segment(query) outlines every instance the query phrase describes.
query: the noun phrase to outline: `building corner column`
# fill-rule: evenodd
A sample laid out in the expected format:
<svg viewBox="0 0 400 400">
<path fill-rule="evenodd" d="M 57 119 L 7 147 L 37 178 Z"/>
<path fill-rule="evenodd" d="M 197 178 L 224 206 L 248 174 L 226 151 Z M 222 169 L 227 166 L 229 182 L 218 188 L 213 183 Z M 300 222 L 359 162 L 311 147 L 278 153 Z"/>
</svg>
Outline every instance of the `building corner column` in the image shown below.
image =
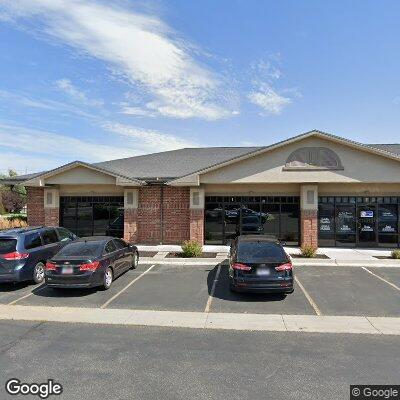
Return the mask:
<svg viewBox="0 0 400 400">
<path fill-rule="evenodd" d="M 43 198 L 44 206 L 44 226 L 51 226 L 56 227 L 60 225 L 60 212 L 59 189 L 55 188 L 44 188 L 44 200 Z"/>
<path fill-rule="evenodd" d="M 132 243 L 136 243 L 138 239 L 138 189 L 124 189 L 124 228 L 123 237 L 125 241 Z"/>
<path fill-rule="evenodd" d="M 195 187 L 197 188 L 190 188 L 190 240 L 194 240 L 203 246 L 204 242 L 204 214 L 205 194 L 203 188 Z"/>
<path fill-rule="evenodd" d="M 318 249 L 318 185 L 311 184 L 309 185 L 301 185 L 300 190 L 300 200 L 301 214 L 300 218 L 301 238 L 301 247 L 306 246 L 310 246 Z"/>
</svg>

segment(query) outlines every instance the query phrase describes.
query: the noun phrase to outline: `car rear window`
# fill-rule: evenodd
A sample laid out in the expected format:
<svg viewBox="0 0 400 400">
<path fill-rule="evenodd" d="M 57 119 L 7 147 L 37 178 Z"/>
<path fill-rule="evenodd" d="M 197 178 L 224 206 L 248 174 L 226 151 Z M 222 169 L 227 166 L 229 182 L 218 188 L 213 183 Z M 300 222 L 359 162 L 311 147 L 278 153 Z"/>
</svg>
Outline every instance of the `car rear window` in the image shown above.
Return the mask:
<svg viewBox="0 0 400 400">
<path fill-rule="evenodd" d="M 5 254 L 9 253 L 14 252 L 16 251 L 17 241 L 16 239 L 8 239 L 0 238 L 0 254 Z"/>
<path fill-rule="evenodd" d="M 239 242 L 238 246 L 237 255 L 237 262 L 250 263 L 277 262 L 287 262 L 287 257 L 285 252 L 281 245 L 273 243 L 258 241 L 252 242 Z"/>
<path fill-rule="evenodd" d="M 101 253 L 102 247 L 103 249 L 103 244 L 98 242 L 75 242 L 67 245 L 57 254 L 57 257 L 64 256 L 79 256 L 98 257 Z"/>
</svg>

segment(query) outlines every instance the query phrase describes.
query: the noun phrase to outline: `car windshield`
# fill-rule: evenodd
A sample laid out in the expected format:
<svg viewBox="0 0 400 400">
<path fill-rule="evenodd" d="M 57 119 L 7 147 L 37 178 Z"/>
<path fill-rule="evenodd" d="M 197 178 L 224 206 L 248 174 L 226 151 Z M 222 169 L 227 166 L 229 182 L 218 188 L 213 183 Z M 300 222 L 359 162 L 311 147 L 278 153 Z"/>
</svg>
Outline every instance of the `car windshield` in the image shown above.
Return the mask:
<svg viewBox="0 0 400 400">
<path fill-rule="evenodd" d="M 10 239 L 0 238 L 0 254 L 5 254 L 13 252 L 17 251 L 16 250 L 17 240 L 15 239 Z"/>
<path fill-rule="evenodd" d="M 103 246 L 102 242 L 75 242 L 69 244 L 62 249 L 57 255 L 57 257 L 79 256 L 98 257 L 101 253 Z"/>
<path fill-rule="evenodd" d="M 238 262 L 249 263 L 257 263 L 272 262 L 283 263 L 287 261 L 287 257 L 285 253 L 283 248 L 279 244 L 260 241 L 256 241 L 252 242 L 241 242 L 238 244 L 237 259 Z"/>
</svg>

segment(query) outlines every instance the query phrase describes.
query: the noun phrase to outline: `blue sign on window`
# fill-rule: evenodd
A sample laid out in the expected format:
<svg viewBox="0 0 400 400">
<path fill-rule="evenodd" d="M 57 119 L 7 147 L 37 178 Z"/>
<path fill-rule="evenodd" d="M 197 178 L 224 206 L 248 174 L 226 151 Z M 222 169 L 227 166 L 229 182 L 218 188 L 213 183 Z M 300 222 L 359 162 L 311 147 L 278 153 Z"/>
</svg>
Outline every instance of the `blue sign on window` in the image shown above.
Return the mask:
<svg viewBox="0 0 400 400">
<path fill-rule="evenodd" d="M 360 216 L 362 218 L 373 218 L 374 216 L 374 211 L 361 211 Z"/>
</svg>

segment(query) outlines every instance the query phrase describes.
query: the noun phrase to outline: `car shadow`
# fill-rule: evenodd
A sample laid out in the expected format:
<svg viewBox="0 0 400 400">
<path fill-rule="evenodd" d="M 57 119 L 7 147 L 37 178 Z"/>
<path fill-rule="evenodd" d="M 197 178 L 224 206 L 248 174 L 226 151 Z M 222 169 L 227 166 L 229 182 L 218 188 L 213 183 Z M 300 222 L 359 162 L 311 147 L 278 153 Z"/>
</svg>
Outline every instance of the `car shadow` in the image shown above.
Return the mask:
<svg viewBox="0 0 400 400">
<path fill-rule="evenodd" d="M 280 293 L 273 294 L 248 293 L 232 292 L 229 287 L 229 268 L 227 264 L 217 264 L 213 269 L 209 271 L 207 278 L 208 293 L 211 294 L 213 285 L 219 265 L 221 265 L 221 270 L 218 279 L 216 283 L 214 292 L 212 297 L 216 298 L 229 301 L 242 302 L 268 302 L 283 301 L 286 297 L 285 295 Z"/>
<path fill-rule="evenodd" d="M 34 289 L 32 292 L 35 295 L 39 297 L 58 298 L 86 297 L 98 292 L 104 292 L 105 290 L 100 287 L 88 288 L 55 288 L 49 287 L 44 284 L 39 287 Z M 119 279 L 125 275 L 124 273 L 116 278 L 113 282 L 115 282 Z"/>
<path fill-rule="evenodd" d="M 34 283 L 33 282 L 25 281 L 23 282 L 19 282 L 11 283 L 13 282 L 7 283 L 1 283 L 0 286 L 0 293 L 12 292 L 20 290 L 32 285 L 33 287 Z"/>
</svg>

